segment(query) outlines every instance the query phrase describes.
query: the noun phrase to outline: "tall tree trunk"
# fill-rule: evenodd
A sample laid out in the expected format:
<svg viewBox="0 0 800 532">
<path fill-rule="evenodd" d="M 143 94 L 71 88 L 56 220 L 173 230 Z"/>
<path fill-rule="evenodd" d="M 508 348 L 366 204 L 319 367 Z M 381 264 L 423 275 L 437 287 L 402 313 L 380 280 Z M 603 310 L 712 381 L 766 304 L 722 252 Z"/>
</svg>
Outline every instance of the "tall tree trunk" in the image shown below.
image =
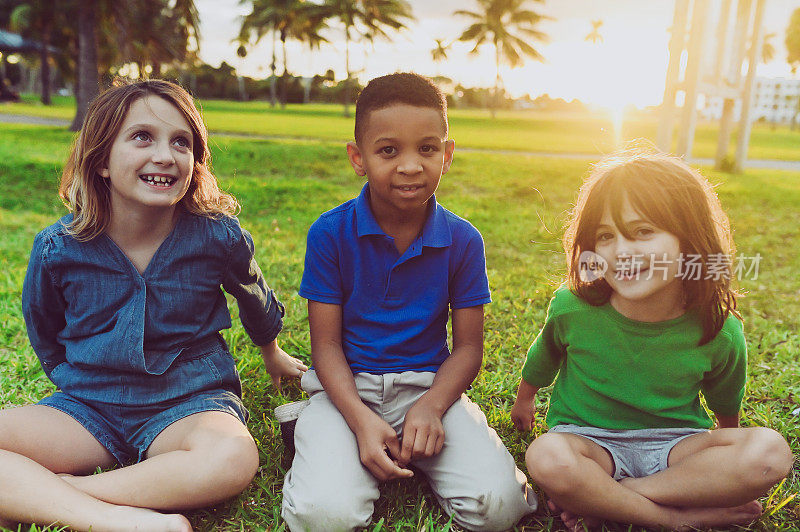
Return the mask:
<svg viewBox="0 0 800 532">
<path fill-rule="evenodd" d="M 496 40 L 495 42 L 496 68 L 496 74 L 493 99 L 491 106 L 491 117 L 495 119 L 497 110 L 500 104 L 499 92 L 500 80 L 501 82 L 500 73 L 500 55 L 499 46 Z"/>
<path fill-rule="evenodd" d="M 344 91 L 343 90 L 344 98 L 344 117 L 351 117 L 349 108 L 350 100 L 351 81 L 350 62 L 350 56 L 349 45 L 350 39 L 349 32 L 349 28 L 346 27 L 345 41 L 346 47 L 346 77 Z"/>
<path fill-rule="evenodd" d="M 50 56 L 49 52 L 51 28 L 48 23 L 43 29 L 41 40 L 40 60 L 41 66 L 41 102 L 45 105 L 51 105 L 50 68 Z"/>
<path fill-rule="evenodd" d="M 283 73 L 281 85 L 281 90 L 280 103 L 281 109 L 285 109 L 287 102 L 287 96 L 288 90 L 287 86 L 289 82 L 289 75 L 287 63 L 286 37 L 282 32 L 281 39 L 282 46 L 283 64 Z"/>
<path fill-rule="evenodd" d="M 276 36 L 276 31 L 273 27 L 272 34 L 272 59 L 270 67 L 271 68 L 270 87 L 270 105 L 274 108 L 276 104 Z"/>
<path fill-rule="evenodd" d="M 80 0 L 78 16 L 78 58 L 77 77 L 79 81 L 77 85 L 76 101 L 77 105 L 76 115 L 70 128 L 73 131 L 77 131 L 81 128 L 89 105 L 99 92 L 98 73 L 97 46 L 95 32 L 95 0 Z"/>
</svg>

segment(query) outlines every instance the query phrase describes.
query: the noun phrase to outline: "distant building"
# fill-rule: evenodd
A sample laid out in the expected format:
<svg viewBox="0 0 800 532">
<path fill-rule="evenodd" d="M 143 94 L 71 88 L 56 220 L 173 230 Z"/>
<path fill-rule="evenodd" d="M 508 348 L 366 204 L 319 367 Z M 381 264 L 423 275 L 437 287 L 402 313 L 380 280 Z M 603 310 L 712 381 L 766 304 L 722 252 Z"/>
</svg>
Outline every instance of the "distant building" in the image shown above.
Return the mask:
<svg viewBox="0 0 800 532">
<path fill-rule="evenodd" d="M 800 79 L 770 78 L 756 78 L 755 90 L 751 115 L 753 121 L 766 121 L 780 123 L 790 123 L 793 119 L 797 110 L 800 97 Z M 721 118 L 723 105 L 723 97 L 713 96 L 705 99 L 699 112 L 704 119 L 717 120 Z M 737 101 L 734 110 L 735 120 L 739 120 L 741 105 L 740 101 Z"/>
</svg>

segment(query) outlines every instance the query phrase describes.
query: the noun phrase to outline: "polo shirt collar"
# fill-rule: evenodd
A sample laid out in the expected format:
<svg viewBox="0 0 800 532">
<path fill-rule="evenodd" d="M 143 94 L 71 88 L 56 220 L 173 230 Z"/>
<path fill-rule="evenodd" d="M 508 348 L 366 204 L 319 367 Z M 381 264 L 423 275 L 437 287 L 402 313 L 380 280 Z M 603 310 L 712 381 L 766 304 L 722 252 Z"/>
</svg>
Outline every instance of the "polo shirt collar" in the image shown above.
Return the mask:
<svg viewBox="0 0 800 532">
<path fill-rule="evenodd" d="M 380 227 L 371 210 L 369 203 L 369 192 L 368 183 L 365 184 L 355 202 L 355 211 L 357 231 L 358 237 L 369 235 L 385 235 L 385 233 Z"/>
<path fill-rule="evenodd" d="M 422 245 L 428 247 L 449 247 L 452 243 L 452 237 L 449 224 L 443 207 L 437 203 L 435 195 L 429 200 L 429 214 L 422 231 Z"/>
<path fill-rule="evenodd" d="M 429 213 L 422 231 L 422 245 L 429 247 L 449 247 L 452 243 L 452 237 L 449 224 L 443 207 L 437 203 L 435 195 L 429 200 Z M 369 188 L 367 182 L 363 187 L 355 202 L 355 214 L 358 237 L 369 235 L 386 235 L 380 227 L 371 210 L 369 203 Z"/>
</svg>

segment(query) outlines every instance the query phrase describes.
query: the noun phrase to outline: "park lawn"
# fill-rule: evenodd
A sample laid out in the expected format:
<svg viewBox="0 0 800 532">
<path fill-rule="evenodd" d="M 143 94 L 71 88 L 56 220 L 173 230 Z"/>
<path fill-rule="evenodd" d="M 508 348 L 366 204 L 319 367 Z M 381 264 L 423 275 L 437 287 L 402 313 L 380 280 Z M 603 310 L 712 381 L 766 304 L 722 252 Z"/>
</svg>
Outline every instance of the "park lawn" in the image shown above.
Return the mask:
<svg viewBox="0 0 800 532">
<path fill-rule="evenodd" d="M 625 115 L 621 132 L 617 133 L 610 115 L 603 112 L 574 113 L 534 111 L 500 111 L 493 120 L 485 109 L 450 109 L 451 136 L 461 148 L 534 152 L 577 153 L 600 155 L 613 151 L 617 144 L 639 138 L 656 139 L 657 119 L 656 114 L 639 112 Z M 202 100 L 198 102 L 210 131 L 224 133 L 277 137 L 309 138 L 333 141 L 351 140 L 353 133 L 353 120 L 343 115 L 343 106 L 334 104 L 290 104 L 285 109 L 271 107 L 267 101 L 242 102 L 223 100 Z M 757 123 L 752 128 L 748 157 L 755 159 L 800 160 L 800 131 L 791 131 L 788 127 Z M 18 114 L 71 120 L 74 116 L 74 100 L 70 97 L 54 96 L 54 103 L 50 107 L 41 105 L 34 95 L 24 95 L 22 103 L 0 103 L 0 113 Z M 716 152 L 718 128 L 714 122 L 700 122 L 697 126 L 692 156 L 700 158 L 713 158 Z M 735 147 L 735 135 L 730 144 L 729 152 L 732 158 Z"/>
<path fill-rule="evenodd" d="M 523 457 L 526 446 L 542 429 L 547 390 L 540 394 L 540 414 L 534 434 L 520 434 L 513 429 L 509 415 L 525 351 L 543 323 L 548 300 L 564 274 L 564 259 L 559 245 L 563 223 L 589 161 L 487 153 L 459 153 L 436 196 L 443 205 L 470 220 L 484 233 L 493 303 L 486 307 L 484 368 L 468 394 L 480 405 L 524 471 Z M 796 244 L 795 210 L 800 200 L 800 172 L 751 171 L 739 176 L 709 172 L 733 223 L 740 254 L 762 257 L 756 280 L 751 273 L 740 284 L 747 296 L 740 300 L 747 333 L 750 379 L 743 412 L 743 425 L 767 425 L 783 433 L 796 453 L 800 452 L 800 426 L 798 422 L 800 340 L 797 333 L 800 320 L 800 256 Z M 262 140 L 213 136 L 214 169 L 223 187 L 236 195 L 242 203 L 241 224 L 253 233 L 260 267 L 286 306 L 287 316 L 279 341 L 289 353 L 309 362 L 309 340 L 305 302 L 296 292 L 302 272 L 306 229 L 320 213 L 357 194 L 363 182 L 349 168 L 342 145 L 301 140 Z M 27 342 L 20 306 L 22 282 L 33 236 L 65 212 L 56 195 L 58 173 L 73 137 L 61 128 L 0 124 L 0 381 L 0 408 L 34 402 L 52 390 Z M 282 446 L 271 408 L 302 396 L 296 385 L 275 391 L 265 373 L 258 353 L 235 318 L 233 328 L 225 332 L 244 382 L 244 399 L 251 412 L 250 428 L 260 447 L 262 465 L 251 487 L 238 498 L 214 508 L 187 514 L 197 530 L 283 530 L 280 518 L 281 485 L 287 464 L 281 461 Z M 424 482 L 411 480 L 383 485 L 371 530 L 447 530 L 447 521 Z M 800 480 L 797 466 L 788 480 L 764 501 L 767 514 L 754 530 L 800 531 L 800 501 L 790 498 L 797 494 Z M 543 513 L 524 519 L 519 530 L 558 530 L 558 520 Z M 613 525 L 606 529 L 616 531 L 635 529 Z"/>
</svg>

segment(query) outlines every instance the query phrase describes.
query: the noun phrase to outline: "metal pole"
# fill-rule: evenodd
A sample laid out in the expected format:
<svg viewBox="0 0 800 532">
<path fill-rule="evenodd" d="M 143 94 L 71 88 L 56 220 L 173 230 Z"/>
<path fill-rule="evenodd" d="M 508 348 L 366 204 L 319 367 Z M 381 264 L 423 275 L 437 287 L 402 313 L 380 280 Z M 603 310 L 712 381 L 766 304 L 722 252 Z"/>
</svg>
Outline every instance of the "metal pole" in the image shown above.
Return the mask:
<svg viewBox="0 0 800 532">
<path fill-rule="evenodd" d="M 733 57 L 729 64 L 728 72 L 723 74 L 723 85 L 734 87 L 739 95 L 741 95 L 741 69 L 746 50 L 747 38 L 747 31 L 752 9 L 752 0 L 739 0 L 737 7 L 737 15 L 732 44 L 735 48 Z M 715 166 L 716 170 L 722 170 L 727 156 L 734 123 L 734 116 L 736 99 L 730 98 L 726 96 L 724 100 L 715 158 Z"/>
<path fill-rule="evenodd" d="M 766 0 L 757 0 L 755 18 L 752 33 L 752 40 L 755 44 L 751 46 L 748 61 L 748 69 L 742 101 L 742 105 L 739 132 L 737 139 L 734 170 L 739 173 L 743 169 L 751 131 L 751 122 L 750 118 L 753 95 L 753 88 L 758 61 L 761 51 L 763 40 L 763 32 L 762 23 Z"/>
<path fill-rule="evenodd" d="M 664 92 L 660 113 L 657 135 L 657 146 L 663 151 L 667 152 L 671 151 L 672 130 L 675 111 L 675 99 L 677 91 L 680 71 L 680 60 L 685 44 L 687 18 L 689 7 L 689 0 L 676 0 L 669 46 L 669 60 Z"/>
<path fill-rule="evenodd" d="M 699 74 L 702 61 L 703 44 L 705 39 L 707 15 L 709 4 L 708 0 L 695 0 L 692 16 L 691 31 L 688 52 L 688 57 L 684 87 L 685 96 L 681 122 L 676 149 L 676 154 L 683 157 L 690 157 L 696 122 L 696 107 L 698 92 Z"/>
</svg>

